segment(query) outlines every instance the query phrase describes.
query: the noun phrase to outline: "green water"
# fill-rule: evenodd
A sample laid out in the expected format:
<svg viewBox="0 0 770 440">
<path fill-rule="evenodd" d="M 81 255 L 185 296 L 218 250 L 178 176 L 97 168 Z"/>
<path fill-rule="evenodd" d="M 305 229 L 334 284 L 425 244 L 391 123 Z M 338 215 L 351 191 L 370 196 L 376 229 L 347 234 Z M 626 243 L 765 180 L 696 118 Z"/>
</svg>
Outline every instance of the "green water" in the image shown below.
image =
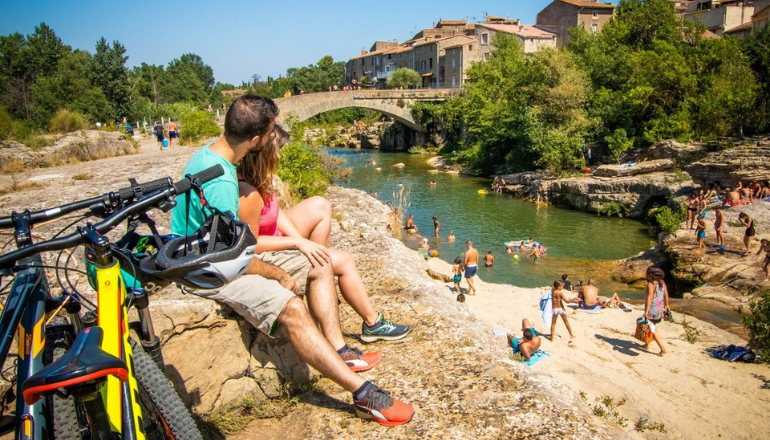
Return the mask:
<svg viewBox="0 0 770 440">
<path fill-rule="evenodd" d="M 407 214 L 413 214 L 420 236 L 404 234 L 404 241 L 409 247 L 416 248 L 422 236 L 428 237 L 432 248 L 438 250 L 441 259 L 450 263 L 464 252 L 466 240 L 471 240 L 482 256 L 491 250 L 496 258 L 493 268 L 479 267 L 478 275 L 486 282 L 509 284 L 525 287 L 538 287 L 550 284 L 563 273 L 569 274 L 572 283 L 594 277 L 603 294 L 618 292 L 625 298 L 640 298 L 643 292 L 610 279 L 612 260 L 627 258 L 650 248 L 653 243 L 643 223 L 626 219 L 600 217 L 596 215 L 547 206 L 540 206 L 503 194 L 490 193 L 486 195 L 477 194 L 480 188 L 490 188 L 491 180 L 436 172 L 426 162 L 430 156 L 355 150 L 329 150 L 334 154 L 343 156 L 353 171 L 347 182 L 338 182 L 343 186 L 376 192 L 381 200 L 392 203 L 401 183 L 409 194 Z M 531 237 L 548 248 L 546 254 L 537 265 L 526 254 L 507 254 L 503 243 Z M 433 215 L 439 220 L 441 227 L 438 239 L 433 236 Z M 447 237 L 450 230 L 456 234 L 456 243 L 447 243 Z M 381 171 L 365 164 L 374 159 Z M 437 182 L 436 187 L 428 187 L 430 178 Z M 401 168 L 391 166 L 398 163 L 406 164 Z"/>
</svg>

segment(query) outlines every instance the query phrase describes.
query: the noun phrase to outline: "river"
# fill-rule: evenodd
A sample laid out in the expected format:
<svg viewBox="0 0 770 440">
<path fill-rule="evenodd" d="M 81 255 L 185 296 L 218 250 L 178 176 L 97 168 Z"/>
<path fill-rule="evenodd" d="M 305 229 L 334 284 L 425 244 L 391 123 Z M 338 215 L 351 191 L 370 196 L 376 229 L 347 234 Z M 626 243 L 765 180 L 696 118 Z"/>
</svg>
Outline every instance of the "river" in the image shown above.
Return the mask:
<svg viewBox="0 0 770 440">
<path fill-rule="evenodd" d="M 408 195 L 407 214 L 413 214 L 420 236 L 403 234 L 402 239 L 409 247 L 416 248 L 423 236 L 428 237 L 431 247 L 439 252 L 439 258 L 450 263 L 464 252 L 466 240 L 471 240 L 482 256 L 491 250 L 496 259 L 492 267 L 480 267 L 478 274 L 484 281 L 526 287 L 538 287 L 548 285 L 565 272 L 572 282 L 594 278 L 605 296 L 617 291 L 623 298 L 638 299 L 642 297 L 642 290 L 612 280 L 610 275 L 614 260 L 630 257 L 655 245 L 644 224 L 635 220 L 602 217 L 592 214 L 547 206 L 541 206 L 503 194 L 489 193 L 485 195 L 478 194 L 479 189 L 490 188 L 491 180 L 435 171 L 426 161 L 431 156 L 361 150 L 331 149 L 330 153 L 343 156 L 353 171 L 347 180 L 339 185 L 376 193 L 382 201 L 392 203 L 403 186 L 403 194 Z M 538 264 L 524 254 L 506 254 L 504 242 L 530 238 L 543 244 L 548 250 Z M 439 237 L 434 237 L 432 216 L 437 218 L 441 225 Z M 453 231 L 456 237 L 454 244 L 447 241 L 448 231 Z M 375 160 L 380 171 L 366 163 Z M 438 183 L 433 187 L 428 186 L 431 178 Z M 404 167 L 393 167 L 402 162 Z"/>
</svg>

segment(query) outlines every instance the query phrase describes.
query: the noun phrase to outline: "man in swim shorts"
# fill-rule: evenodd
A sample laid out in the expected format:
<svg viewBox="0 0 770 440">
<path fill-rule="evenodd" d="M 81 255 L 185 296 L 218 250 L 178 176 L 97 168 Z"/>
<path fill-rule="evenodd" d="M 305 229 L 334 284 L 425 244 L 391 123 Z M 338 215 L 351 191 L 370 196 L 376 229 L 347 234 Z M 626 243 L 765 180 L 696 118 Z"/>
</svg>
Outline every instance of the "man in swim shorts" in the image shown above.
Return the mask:
<svg viewBox="0 0 770 440">
<path fill-rule="evenodd" d="M 527 318 L 522 319 L 522 327 L 523 337 L 515 337 L 513 334 L 507 333 L 508 344 L 512 349 L 513 353 L 515 354 L 520 352 L 525 359 L 526 360 L 530 360 L 532 354 L 538 350 L 541 344 L 540 338 L 537 333 L 531 325 Z"/>
<path fill-rule="evenodd" d="M 471 295 L 476 295 L 476 290 L 473 283 L 473 278 L 477 271 L 479 258 L 477 250 L 472 245 L 472 243 L 469 239 L 466 243 L 467 250 L 464 255 L 464 259 L 463 264 L 465 268 L 465 277 L 469 285 L 467 293 Z"/>
<path fill-rule="evenodd" d="M 490 250 L 487 255 L 486 254 L 484 258 L 485 262 L 485 266 L 487 267 L 489 267 L 493 266 L 495 258 L 493 255 L 493 252 Z"/>
</svg>

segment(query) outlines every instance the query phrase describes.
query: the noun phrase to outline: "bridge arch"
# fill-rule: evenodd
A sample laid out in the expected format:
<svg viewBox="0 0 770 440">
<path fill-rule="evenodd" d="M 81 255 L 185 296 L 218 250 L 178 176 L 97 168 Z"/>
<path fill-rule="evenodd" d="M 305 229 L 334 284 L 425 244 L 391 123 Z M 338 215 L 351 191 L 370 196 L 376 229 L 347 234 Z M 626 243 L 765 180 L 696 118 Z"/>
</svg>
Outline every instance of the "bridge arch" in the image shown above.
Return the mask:
<svg viewBox="0 0 770 440">
<path fill-rule="evenodd" d="M 419 101 L 444 101 L 447 97 L 458 94 L 458 89 L 419 89 L 417 90 L 374 90 L 346 91 L 315 93 L 275 99 L 276 104 L 281 109 L 277 122 L 284 123 L 292 116 L 296 117 L 298 121 L 303 121 L 318 114 L 337 109 L 352 107 L 372 109 L 389 115 L 414 130 L 421 132 L 425 131 L 413 117 L 411 111 L 412 104 Z"/>
</svg>

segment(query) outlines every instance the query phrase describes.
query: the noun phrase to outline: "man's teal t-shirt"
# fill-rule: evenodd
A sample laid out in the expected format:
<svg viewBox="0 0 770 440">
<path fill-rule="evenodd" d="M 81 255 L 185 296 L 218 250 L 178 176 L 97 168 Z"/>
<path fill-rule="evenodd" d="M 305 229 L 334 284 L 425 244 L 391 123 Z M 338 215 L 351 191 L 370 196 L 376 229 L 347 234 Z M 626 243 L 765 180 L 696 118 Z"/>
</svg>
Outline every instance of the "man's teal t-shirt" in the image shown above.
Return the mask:
<svg viewBox="0 0 770 440">
<path fill-rule="evenodd" d="M 239 205 L 239 194 L 237 176 L 237 168 L 222 156 L 210 150 L 211 143 L 193 155 L 184 169 L 183 176 L 197 173 L 220 163 L 225 171 L 223 175 L 202 185 L 204 196 L 209 204 L 222 212 L 229 211 L 237 218 Z M 172 210 L 171 227 L 171 233 L 177 235 L 188 235 L 198 230 L 206 219 L 198 194 L 193 189 L 190 193 L 189 216 L 187 204 L 187 194 L 182 194 L 176 197 L 177 206 Z"/>
</svg>

